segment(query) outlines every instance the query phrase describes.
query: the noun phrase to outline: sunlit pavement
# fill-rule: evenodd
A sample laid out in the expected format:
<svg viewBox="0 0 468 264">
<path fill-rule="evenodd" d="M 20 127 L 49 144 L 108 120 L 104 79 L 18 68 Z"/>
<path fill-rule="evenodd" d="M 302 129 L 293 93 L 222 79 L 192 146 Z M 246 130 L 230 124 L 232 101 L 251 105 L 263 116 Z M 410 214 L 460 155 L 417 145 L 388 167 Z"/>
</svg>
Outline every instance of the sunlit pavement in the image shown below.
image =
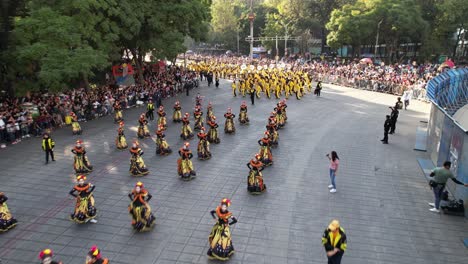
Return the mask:
<svg viewBox="0 0 468 264">
<path fill-rule="evenodd" d="M 259 99 L 251 107 L 249 98 L 232 97 L 229 84 L 222 82 L 220 89 L 204 87 L 191 92 L 190 96 L 178 95 L 184 112 L 193 112 L 194 98 L 198 90 L 204 97 L 204 111 L 211 100 L 220 125 L 221 144 L 212 146 L 213 159 L 206 161 L 193 160 L 198 177 L 190 182 L 180 181 L 176 171 L 177 150 L 184 143 L 179 137 L 180 125 L 170 122 L 166 137 L 174 152 L 166 157 L 155 156 L 155 142 L 149 139 L 140 141 L 145 153 L 143 157 L 151 173 L 140 179 L 133 178 L 128 174 L 129 152 L 116 150 L 114 142 L 117 128 L 111 116 L 82 124 L 85 133 L 80 137 L 85 142 L 90 160 L 96 169 L 88 177 L 96 187 L 95 194 L 98 216 L 96 224 L 77 225 L 67 218 L 73 210 L 74 200 L 68 194 L 74 183 L 71 148 L 78 137 L 72 136 L 70 126 L 52 133 L 56 143 L 56 162 L 45 166 L 40 139 L 29 139 L 0 151 L 0 190 L 9 197 L 8 205 L 19 223 L 15 229 L 0 235 L 0 264 L 36 263 L 39 251 L 50 246 L 65 264 L 82 264 L 90 245 L 97 244 L 111 263 L 209 263 L 206 254 L 208 247 L 207 237 L 214 222 L 209 214 L 225 196 L 232 200 L 231 212 L 240 220 L 232 229 L 233 243 L 236 251 L 229 263 L 327 263 L 320 236 L 332 218 L 339 219 L 348 236 L 348 248 L 342 263 L 403 263 L 464 263 L 468 257 L 468 252 L 460 239 L 468 236 L 467 222 L 464 218 L 430 213 L 427 204 L 433 197 L 415 158 L 427 154 L 413 151 L 416 127 L 428 118 L 429 104 L 412 101 L 408 111 L 401 110 L 395 135 L 390 136 L 389 145 L 381 144 L 385 116 L 396 100 L 396 96 L 326 85 L 319 99 L 310 94 L 298 101 L 292 97 L 288 102 L 288 122 L 286 128 L 281 130 L 279 147 L 273 150 L 274 165 L 264 170 L 264 179 L 268 189 L 262 196 L 251 196 L 246 190 L 248 170 L 246 164 L 258 149 L 257 140 L 263 135 L 268 115 L 277 100 Z M 129 202 L 127 195 L 137 180 L 142 180 L 154 198 L 150 202 L 157 219 L 153 232 L 139 234 L 132 230 L 127 209 Z M 251 125 L 240 127 L 236 119 L 236 135 L 225 135 L 222 130 L 225 108 L 232 107 L 236 115 L 242 100 L 247 100 Z M 342 162 L 337 177 L 337 194 L 328 193 L 328 161 L 324 154 L 335 149 Z M 136 136 L 137 116 L 145 111 L 143 107 L 124 111 L 128 142 Z M 170 117 L 174 98 L 163 101 Z M 191 149 L 196 153 L 197 139 L 191 140 Z M 154 136 L 154 120 L 149 128 Z"/>
</svg>

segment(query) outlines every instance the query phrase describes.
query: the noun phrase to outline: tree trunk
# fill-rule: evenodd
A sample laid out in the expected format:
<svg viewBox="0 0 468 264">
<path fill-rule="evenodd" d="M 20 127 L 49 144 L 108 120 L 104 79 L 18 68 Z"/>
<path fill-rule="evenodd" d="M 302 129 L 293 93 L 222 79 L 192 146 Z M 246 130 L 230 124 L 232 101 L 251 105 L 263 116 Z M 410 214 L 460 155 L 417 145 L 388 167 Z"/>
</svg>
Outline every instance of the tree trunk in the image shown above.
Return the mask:
<svg viewBox="0 0 468 264">
<path fill-rule="evenodd" d="M 82 71 L 82 75 L 81 73 L 82 77 L 83 83 L 85 87 L 86 92 L 89 92 L 90 87 L 88 78 L 88 74 L 83 72 Z"/>
<path fill-rule="evenodd" d="M 136 51 L 132 49 L 131 51 L 133 58 L 134 58 L 138 73 L 138 79 L 139 83 L 143 85 L 144 83 L 143 71 L 141 61 L 140 59 L 141 55 L 137 54 L 137 52 Z"/>
<path fill-rule="evenodd" d="M 459 28 L 457 35 L 456 43 L 455 44 L 453 50 L 452 56 L 453 60 L 455 58 L 458 45 L 459 41 L 460 41 L 461 31 L 463 29 Z"/>
<path fill-rule="evenodd" d="M 325 29 L 324 25 L 321 29 L 322 40 L 321 43 L 321 52 L 322 54 L 325 52 L 324 48 L 325 50 L 326 38 L 325 33 Z"/>
</svg>

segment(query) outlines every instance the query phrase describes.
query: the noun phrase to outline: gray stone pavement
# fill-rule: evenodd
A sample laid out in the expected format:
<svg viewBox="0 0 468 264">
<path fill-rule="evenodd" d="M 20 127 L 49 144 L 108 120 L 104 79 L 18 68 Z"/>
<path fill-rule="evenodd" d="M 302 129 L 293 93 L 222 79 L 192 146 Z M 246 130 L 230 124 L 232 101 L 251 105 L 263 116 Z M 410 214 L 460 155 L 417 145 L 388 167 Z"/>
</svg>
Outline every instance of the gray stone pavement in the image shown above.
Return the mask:
<svg viewBox="0 0 468 264">
<path fill-rule="evenodd" d="M 49 246 L 65 264 L 81 264 L 89 247 L 96 243 L 112 263 L 213 263 L 206 258 L 207 237 L 214 222 L 209 213 L 224 196 L 232 200 L 231 212 L 240 220 L 232 229 L 233 243 L 237 251 L 229 263 L 327 263 L 321 243 L 322 232 L 332 218 L 338 218 L 348 235 L 348 249 L 342 263 L 362 264 L 367 263 L 463 263 L 468 258 L 468 252 L 460 239 L 468 236 L 467 221 L 463 218 L 435 214 L 428 211 L 427 202 L 432 201 L 432 194 L 415 159 L 427 154 L 413 151 L 416 128 L 420 121 L 428 118 L 429 105 L 413 101 L 408 111 L 401 111 L 396 135 L 390 136 L 390 145 L 381 145 L 384 117 L 396 100 L 396 96 L 326 85 L 321 98 L 308 95 L 300 101 L 290 98 L 288 105 L 288 124 L 280 133 L 280 146 L 273 150 L 275 164 L 263 172 L 268 191 L 260 196 L 250 196 L 246 190 L 247 162 L 259 148 L 256 142 L 263 134 L 268 114 L 277 100 L 259 99 L 249 108 L 250 126 L 240 127 L 236 120 L 237 130 L 235 135 L 220 133 L 222 144 L 212 146 L 213 158 L 207 161 L 193 160 L 198 177 L 190 182 L 182 182 L 176 174 L 176 152 L 166 157 L 155 156 L 155 143 L 150 139 L 140 141 L 145 151 L 144 159 L 151 172 L 143 178 L 135 179 L 128 175 L 129 153 L 117 151 L 113 145 L 117 127 L 110 116 L 83 124 L 84 132 L 82 136 L 95 169 L 88 179 L 96 185 L 95 196 L 99 215 L 97 224 L 78 225 L 68 220 L 74 201 L 68 194 L 73 185 L 72 155 L 70 151 L 77 137 L 71 135 L 71 128 L 60 129 L 52 134 L 56 142 L 56 162 L 45 166 L 39 139 L 30 139 L 0 151 L 0 189 L 10 198 L 9 207 L 20 223 L 15 229 L 0 235 L 0 264 L 36 263 L 38 251 Z M 135 233 L 130 226 L 127 195 L 137 180 L 142 180 L 153 195 L 151 204 L 157 219 L 155 230 L 147 233 Z M 231 97 L 229 84 L 222 82 L 220 89 L 203 87 L 198 91 L 205 96 L 204 107 L 211 100 L 220 123 L 224 123 L 225 108 L 231 106 L 237 115 L 242 98 Z M 341 158 L 341 167 L 337 177 L 338 193 L 328 193 L 328 161 L 324 155 L 331 150 L 336 150 Z M 145 109 L 139 108 L 125 111 L 126 134 L 129 141 L 136 135 L 137 117 Z M 175 151 L 184 143 L 179 137 L 180 124 L 169 123 L 167 141 Z M 193 111 L 195 92 L 189 96 L 179 95 L 184 111 Z M 174 97 L 164 102 L 171 115 Z M 192 140 L 192 150 L 196 150 L 196 140 Z M 155 125 L 154 121 L 150 128 L 154 135 Z"/>
</svg>

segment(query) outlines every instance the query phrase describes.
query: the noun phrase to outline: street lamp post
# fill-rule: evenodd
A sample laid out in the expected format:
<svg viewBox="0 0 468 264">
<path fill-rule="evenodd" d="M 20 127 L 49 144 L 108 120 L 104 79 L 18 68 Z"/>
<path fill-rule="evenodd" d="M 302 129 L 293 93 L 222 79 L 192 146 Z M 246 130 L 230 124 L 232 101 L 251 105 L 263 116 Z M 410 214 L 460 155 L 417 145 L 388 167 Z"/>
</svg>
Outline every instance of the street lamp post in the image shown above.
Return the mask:
<svg viewBox="0 0 468 264">
<path fill-rule="evenodd" d="M 377 58 L 378 44 L 379 39 L 379 35 L 380 27 L 383 21 L 383 19 L 379 21 L 377 29 L 376 39 L 375 50 L 374 54 L 374 58 Z"/>
<path fill-rule="evenodd" d="M 285 44 L 285 57 L 286 57 L 288 52 L 287 49 L 287 43 L 289 36 L 288 31 L 288 27 L 291 22 L 285 23 L 284 21 L 280 21 L 280 22 L 285 29 L 285 38 L 284 36 Z"/>
<path fill-rule="evenodd" d="M 250 9 L 249 18 L 248 16 L 250 23 L 250 39 L 251 37 L 250 44 L 250 58 L 253 59 L 253 36 L 254 38 L 253 31 L 253 21 L 255 17 L 254 13 L 253 12 L 253 0 L 250 0 Z"/>
</svg>

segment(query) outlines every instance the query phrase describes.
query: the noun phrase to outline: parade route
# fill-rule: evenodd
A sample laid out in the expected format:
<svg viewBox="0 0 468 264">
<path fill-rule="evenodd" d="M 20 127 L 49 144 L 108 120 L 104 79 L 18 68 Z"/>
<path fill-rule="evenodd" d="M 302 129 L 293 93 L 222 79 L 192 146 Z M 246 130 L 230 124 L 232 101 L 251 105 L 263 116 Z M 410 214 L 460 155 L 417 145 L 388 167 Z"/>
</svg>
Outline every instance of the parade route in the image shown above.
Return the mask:
<svg viewBox="0 0 468 264">
<path fill-rule="evenodd" d="M 56 145 L 55 151 L 56 161 L 45 165 L 40 138 L 32 138 L 0 151 L 0 191 L 9 196 L 8 205 L 19 226 L 0 236 L 0 264 L 28 264 L 37 262 L 37 254 L 48 246 L 64 264 L 82 264 L 90 247 L 96 243 L 112 264 L 193 263 L 218 263 L 207 259 L 208 237 L 214 221 L 210 214 L 225 196 L 232 200 L 230 210 L 239 222 L 231 227 L 233 244 L 236 252 L 228 263 L 263 264 L 327 263 L 321 240 L 322 233 L 332 219 L 339 219 L 348 237 L 348 247 L 342 262 L 349 264 L 399 263 L 403 264 L 462 263 L 468 259 L 468 251 L 461 240 L 468 236 L 466 218 L 431 213 L 427 204 L 433 200 L 433 195 L 417 163 L 417 158 L 426 157 L 427 153 L 414 151 L 415 133 L 421 121 L 427 121 L 430 104 L 412 100 L 408 112 L 401 109 L 395 134 L 390 136 L 388 145 L 382 145 L 384 119 L 396 101 L 396 96 L 324 84 L 321 98 L 308 93 L 299 101 L 290 96 L 287 105 L 288 122 L 284 129 L 279 130 L 279 147 L 273 150 L 274 165 L 263 170 L 267 192 L 258 196 L 251 196 L 246 189 L 248 172 L 247 163 L 259 149 L 257 141 L 262 137 L 268 117 L 278 100 L 261 98 L 251 105 L 249 97 L 232 97 L 230 83 L 222 80 L 219 90 L 202 82 L 202 87 L 163 101 L 168 119 L 166 138 L 173 151 L 171 155 L 163 157 L 155 155 L 155 140 L 156 118 L 149 126 L 153 139 L 140 140 L 144 160 L 150 171 L 149 175 L 139 178 L 131 177 L 128 171 L 130 155 L 129 150 L 119 151 L 114 146 L 118 127 L 109 116 L 81 124 L 84 131 L 82 136 L 73 136 L 69 126 L 51 133 Z M 184 143 L 179 137 L 181 124 L 172 123 L 172 107 L 176 99 L 181 101 L 182 113 L 190 112 L 192 126 L 196 92 L 204 96 L 203 109 L 205 115 L 208 102 L 212 102 L 219 126 L 220 144 L 211 144 L 212 159 L 206 161 L 192 160 L 198 177 L 190 182 L 181 181 L 176 170 L 177 151 Z M 82 139 L 94 170 L 87 179 L 96 186 L 94 194 L 98 211 L 98 223 L 78 225 L 68 219 L 76 202 L 68 193 L 74 185 L 73 156 L 71 151 L 77 139 Z M 157 223 L 151 232 L 137 233 L 131 228 L 127 206 L 131 202 L 127 196 L 137 181 L 142 181 L 153 196 L 150 202 Z M 337 179 L 337 193 L 329 193 L 328 159 L 324 156 L 332 150 L 337 151 L 341 161 Z M 146 108 L 142 107 L 124 110 L 125 132 L 129 144 L 136 136 L 138 117 Z M 226 107 L 232 107 L 235 114 L 236 133 L 232 135 L 223 134 Z M 250 126 L 240 126 L 237 117 L 242 99 L 247 101 Z M 195 156 L 198 139 L 192 139 L 190 147 Z"/>
</svg>

